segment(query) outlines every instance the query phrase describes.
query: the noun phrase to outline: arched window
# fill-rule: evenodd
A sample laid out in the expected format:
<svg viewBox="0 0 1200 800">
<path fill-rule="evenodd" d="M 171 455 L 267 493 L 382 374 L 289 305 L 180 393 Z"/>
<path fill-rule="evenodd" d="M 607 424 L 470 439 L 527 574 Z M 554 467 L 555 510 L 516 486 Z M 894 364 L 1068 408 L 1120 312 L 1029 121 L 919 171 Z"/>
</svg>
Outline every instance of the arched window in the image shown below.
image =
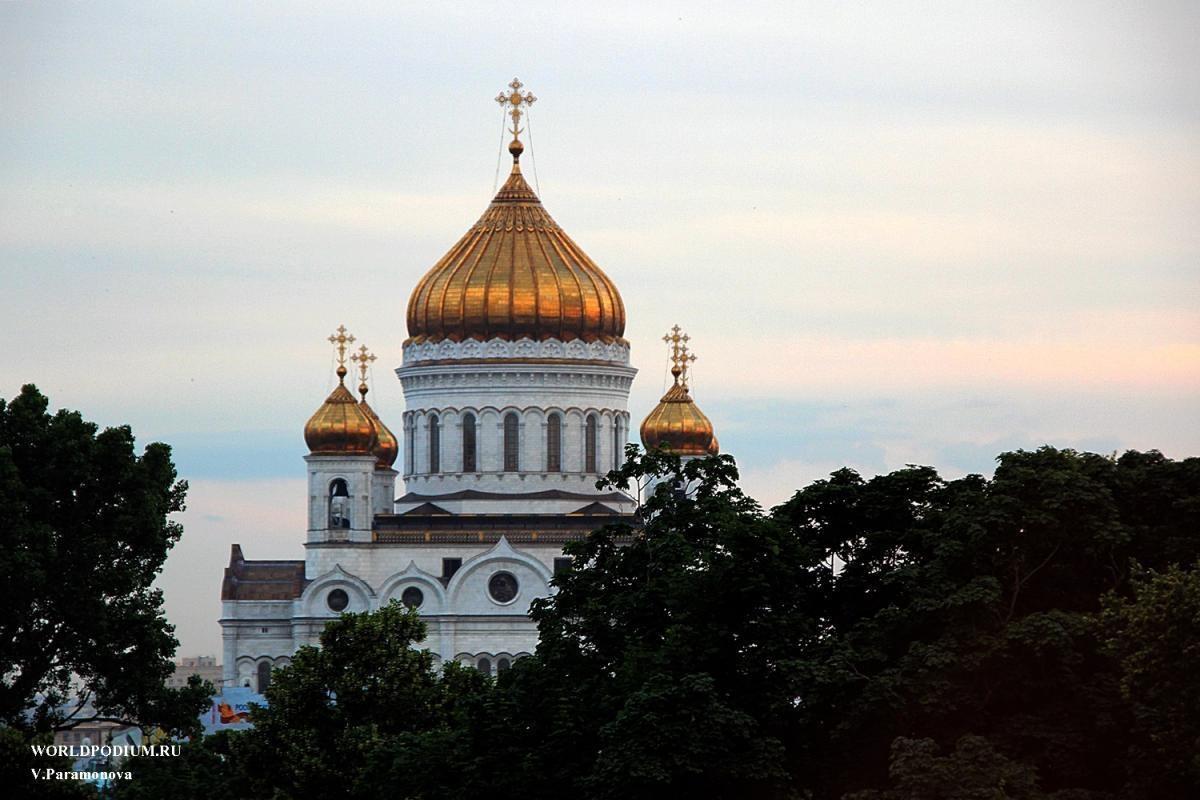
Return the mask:
<svg viewBox="0 0 1200 800">
<path fill-rule="evenodd" d="M 492 665 L 490 659 L 484 657 L 479 660 L 477 667 L 479 671 L 485 675 L 490 676 L 492 675 Z"/>
<path fill-rule="evenodd" d="M 560 472 L 562 468 L 561 462 L 562 448 L 561 444 L 562 436 L 562 427 L 561 416 L 552 413 L 547 419 L 547 472 Z"/>
<path fill-rule="evenodd" d="M 622 451 L 621 422 L 620 418 L 614 418 L 613 431 L 613 469 L 619 469 L 622 465 L 623 454 Z"/>
<path fill-rule="evenodd" d="M 519 420 L 516 412 L 510 412 L 504 417 L 503 428 L 503 449 L 504 471 L 509 472 L 519 472 Z"/>
<path fill-rule="evenodd" d="M 414 439 L 415 419 L 410 419 L 405 431 L 406 439 L 406 474 L 410 475 L 415 472 L 415 452 Z"/>
<path fill-rule="evenodd" d="M 511 665 L 508 659 L 504 658 L 500 658 L 497 662 L 497 674 L 505 672 L 509 669 Z"/>
<path fill-rule="evenodd" d="M 350 509 L 350 498 L 346 481 L 340 477 L 331 482 L 329 492 L 329 529 L 347 529 L 351 528 Z"/>
<path fill-rule="evenodd" d="M 598 423 L 595 415 L 589 415 L 586 422 L 585 431 L 585 472 L 594 473 L 597 471 L 597 467 Z"/>
<path fill-rule="evenodd" d="M 257 691 L 261 694 L 267 689 L 270 683 L 271 665 L 265 661 L 259 663 L 257 667 Z"/>
<path fill-rule="evenodd" d="M 440 424 L 438 416 L 435 414 L 430 416 L 429 421 L 428 439 L 429 445 L 429 473 L 440 473 Z"/>
<path fill-rule="evenodd" d="M 462 472 L 477 472 L 476 417 L 469 413 L 463 417 L 462 428 Z"/>
</svg>

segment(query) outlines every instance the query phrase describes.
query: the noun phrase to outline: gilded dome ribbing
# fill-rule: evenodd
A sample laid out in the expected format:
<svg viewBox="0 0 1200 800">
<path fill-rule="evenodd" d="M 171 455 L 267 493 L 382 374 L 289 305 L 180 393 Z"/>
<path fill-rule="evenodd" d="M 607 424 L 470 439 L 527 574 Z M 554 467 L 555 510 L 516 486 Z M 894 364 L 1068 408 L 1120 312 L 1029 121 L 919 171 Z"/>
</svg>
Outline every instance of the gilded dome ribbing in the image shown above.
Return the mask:
<svg viewBox="0 0 1200 800">
<path fill-rule="evenodd" d="M 339 384 L 312 416 L 305 425 L 304 438 L 312 454 L 372 454 L 377 446 L 376 426 L 363 410 L 358 402 L 344 385 L 345 366 L 338 366 Z"/>
<path fill-rule="evenodd" d="M 521 144 L 516 140 L 509 148 L 514 157 L 512 172 L 481 218 L 420 281 L 410 297 L 407 312 L 409 341 L 520 339 L 546 340 L 623 341 L 625 310 L 616 286 L 552 219 L 521 174 L 519 163 Z"/>
<path fill-rule="evenodd" d="M 365 399 L 365 394 L 360 386 L 360 391 L 364 396 L 358 405 L 374 425 L 377 440 L 373 452 L 378 460 L 376 465 L 377 469 L 390 469 L 397 460 L 399 451 L 398 441 L 394 435 L 383 422 Z"/>
<path fill-rule="evenodd" d="M 686 383 L 680 380 L 681 369 L 675 367 L 671 370 L 676 381 L 642 423 L 640 433 L 644 447 L 650 451 L 662 445 L 674 454 L 682 456 L 694 456 L 715 455 L 720 451 L 712 424 L 691 398 Z"/>
</svg>

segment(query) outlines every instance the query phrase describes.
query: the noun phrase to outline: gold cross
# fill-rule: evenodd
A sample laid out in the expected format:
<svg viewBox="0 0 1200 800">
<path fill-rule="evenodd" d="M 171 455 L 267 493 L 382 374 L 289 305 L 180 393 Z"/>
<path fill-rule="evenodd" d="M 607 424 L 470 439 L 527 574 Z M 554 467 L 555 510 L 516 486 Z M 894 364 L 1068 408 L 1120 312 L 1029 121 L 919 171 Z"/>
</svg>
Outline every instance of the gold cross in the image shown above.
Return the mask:
<svg viewBox="0 0 1200 800">
<path fill-rule="evenodd" d="M 355 338 L 352 334 L 348 334 L 347 330 L 343 324 L 336 329 L 336 332 L 328 337 L 328 341 L 337 346 L 338 355 L 337 357 L 339 366 L 344 368 L 345 362 L 345 353 L 348 345 L 354 342 Z"/>
<path fill-rule="evenodd" d="M 680 349 L 679 363 L 682 372 L 681 377 L 681 381 L 686 385 L 688 376 L 689 364 L 697 359 L 696 355 L 690 352 L 688 347 L 685 343 Z"/>
<path fill-rule="evenodd" d="M 522 130 L 519 126 L 522 113 L 521 108 L 529 108 L 537 99 L 532 93 L 526 92 L 523 96 L 519 90 L 524 86 L 517 77 L 508 85 L 508 91 L 503 91 L 497 95 L 496 100 L 502 107 L 507 108 L 513 122 L 511 132 L 516 140 Z"/>
<path fill-rule="evenodd" d="M 689 363 L 696 360 L 696 356 L 690 353 L 687 344 L 690 340 L 690 336 L 683 332 L 677 324 L 661 339 L 670 345 L 670 359 L 672 363 L 672 373 L 677 379 L 681 376 L 685 383 Z"/>
<path fill-rule="evenodd" d="M 370 353 L 365 345 L 361 345 L 357 353 L 351 354 L 350 359 L 357 364 L 360 374 L 360 382 L 359 391 L 364 400 L 367 393 L 367 386 L 366 381 L 367 373 L 370 363 L 378 359 L 375 355 Z"/>
</svg>

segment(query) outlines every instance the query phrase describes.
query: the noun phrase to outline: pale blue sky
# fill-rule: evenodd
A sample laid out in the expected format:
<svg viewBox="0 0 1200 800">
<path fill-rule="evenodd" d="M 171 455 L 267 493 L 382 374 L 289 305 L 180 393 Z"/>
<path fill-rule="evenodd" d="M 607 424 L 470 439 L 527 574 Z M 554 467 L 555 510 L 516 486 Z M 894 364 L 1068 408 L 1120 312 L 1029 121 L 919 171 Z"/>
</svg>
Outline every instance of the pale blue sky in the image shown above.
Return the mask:
<svg viewBox="0 0 1200 800">
<path fill-rule="evenodd" d="M 253 557 L 300 557 L 304 523 L 302 426 L 333 380 L 324 335 L 343 322 L 379 354 L 373 403 L 386 420 L 399 420 L 403 396 L 389 369 L 399 363 L 407 295 L 416 281 L 479 215 L 492 194 L 501 132 L 494 96 L 515 73 L 535 94 L 532 155 L 546 207 L 622 289 L 638 376 L 630 407 L 641 418 L 664 387 L 663 331 L 677 321 L 694 336 L 696 395 L 743 468 L 747 490 L 768 504 L 843 463 L 871 472 L 928 462 L 950 475 L 989 470 L 998 451 L 1047 443 L 1105 451 L 1157 447 L 1176 457 L 1200 452 L 1200 54 L 1200 7 L 1193 3 L 853 4 L 525 4 L 110 3 L 3 3 L 0 18 L 0 397 L 33 380 L 58 404 L 174 444 L 181 473 L 194 484 L 185 538 L 161 581 L 186 654 L 217 652 L 218 585 L 232 540 Z"/>
</svg>

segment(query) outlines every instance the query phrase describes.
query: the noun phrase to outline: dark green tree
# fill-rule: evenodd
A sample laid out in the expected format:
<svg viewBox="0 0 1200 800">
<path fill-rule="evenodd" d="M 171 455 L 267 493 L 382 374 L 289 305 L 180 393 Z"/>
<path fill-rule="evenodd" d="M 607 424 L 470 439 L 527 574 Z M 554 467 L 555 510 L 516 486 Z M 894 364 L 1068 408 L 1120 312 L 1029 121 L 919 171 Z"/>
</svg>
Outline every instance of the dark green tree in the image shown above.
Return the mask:
<svg viewBox="0 0 1200 800">
<path fill-rule="evenodd" d="M 1200 784 L 1200 680 L 1196 680 L 1195 665 L 1200 665 L 1200 572 L 1173 566 L 1162 572 L 1147 571 L 1134 576 L 1132 598 L 1113 594 L 1106 597 L 1102 625 L 1105 647 L 1118 662 L 1121 697 L 1128 703 L 1134 720 L 1128 759 L 1139 766 L 1132 776 L 1127 795 L 1133 799 L 1193 796 Z"/>
<path fill-rule="evenodd" d="M 182 510 L 187 484 L 177 480 L 168 445 L 154 443 L 137 455 L 131 430 L 124 426 L 101 430 L 72 411 L 47 412 L 48 400 L 29 384 L 10 403 L 0 398 L 0 582 L 7 596 L 0 613 L 0 726 L 28 740 L 83 722 L 83 714 L 161 728 L 177 733 L 195 730 L 197 715 L 208 699 L 205 687 L 195 684 L 179 691 L 164 688 L 177 643 L 163 614 L 161 592 L 150 587 L 182 529 L 168 514 Z M 7 761 L 0 777 L 13 792 L 30 779 L 29 763 Z"/>
<path fill-rule="evenodd" d="M 1200 548 L 1196 503 L 1200 495 L 1200 459 L 1173 462 L 1156 453 L 1127 453 L 1119 459 L 1046 447 L 1034 452 L 1003 453 L 992 481 L 973 476 L 946 483 L 930 468 L 911 468 L 865 481 L 846 469 L 801 491 L 775 513 L 845 563 L 827 598 L 831 634 L 810 653 L 820 668 L 804 695 L 807 712 L 832 724 L 826 746 L 815 748 L 804 772 L 822 776 L 819 797 L 887 783 L 888 752 L 897 738 L 930 739 L 946 750 L 966 736 L 981 736 L 1008 761 L 1036 771 L 1043 790 L 1054 796 L 1105 797 L 1143 768 L 1130 750 L 1131 708 L 1118 690 L 1119 673 L 1095 625 L 1103 595 L 1129 593 L 1132 560 L 1162 567 L 1166 559 L 1194 563 Z"/>
<path fill-rule="evenodd" d="M 302 647 L 289 665 L 276 671 L 265 694 L 268 705 L 253 710 L 254 731 L 233 741 L 233 749 L 244 764 L 252 765 L 250 785 L 259 795 L 298 798 L 363 798 L 426 795 L 422 787 L 440 785 L 439 771 L 455 770 L 455 756 L 469 762 L 469 728 L 465 723 L 464 708 L 479 702 L 489 684 L 481 674 L 452 662 L 439 675 L 429 651 L 415 648 L 425 637 L 425 626 L 414 612 L 395 602 L 373 613 L 348 613 L 327 624 L 320 637 L 320 647 Z"/>
<path fill-rule="evenodd" d="M 348 615 L 327 627 L 320 650 L 306 649 L 274 678 L 254 731 L 231 739 L 226 749 L 243 781 L 206 797 L 349 797 L 474 798 L 484 794 L 533 798 L 713 798 L 1115 800 L 1196 796 L 1197 676 L 1179 665 L 1195 660 L 1200 594 L 1194 572 L 1200 548 L 1200 458 L 1176 462 L 1152 452 L 1111 457 L 1044 448 L 1001 455 L 995 475 L 945 481 L 930 467 L 911 467 L 867 480 L 846 469 L 806 487 L 768 515 L 739 491 L 733 460 L 719 456 L 684 463 L 664 453 L 636 454 L 607 483 L 622 489 L 664 478 L 640 510 L 641 525 L 611 525 L 568 547 L 573 566 L 555 579 L 557 592 L 533 606 L 541 638 L 536 652 L 493 681 L 455 664 L 435 673 L 416 615 L 394 606 L 371 615 Z"/>
<path fill-rule="evenodd" d="M 797 662 L 799 644 L 819 635 L 819 621 L 811 612 L 830 579 L 819 550 L 787 527 L 768 520 L 756 503 L 737 489 L 737 470 L 730 457 L 714 457 L 686 462 L 662 452 L 635 454 L 604 483 L 623 490 L 654 477 L 666 478 L 640 510 L 645 524 L 638 530 L 612 525 L 567 548 L 575 566 L 557 579 L 558 594 L 534 604 L 541 639 L 534 659 L 519 664 L 497 691 L 515 693 L 520 716 L 513 720 L 512 750 L 528 753 L 526 780 L 539 775 L 535 797 L 786 797 L 792 794 L 789 766 L 800 720 L 796 702 L 804 674 Z"/>
</svg>

